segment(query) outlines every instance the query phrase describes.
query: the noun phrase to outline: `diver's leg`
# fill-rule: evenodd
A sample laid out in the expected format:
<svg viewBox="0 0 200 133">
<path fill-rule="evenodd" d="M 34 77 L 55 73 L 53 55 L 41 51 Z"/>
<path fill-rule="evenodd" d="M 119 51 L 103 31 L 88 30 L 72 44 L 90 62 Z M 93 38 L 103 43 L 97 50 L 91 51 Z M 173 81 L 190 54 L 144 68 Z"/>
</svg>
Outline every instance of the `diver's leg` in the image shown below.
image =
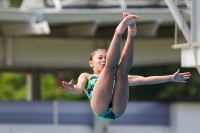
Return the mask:
<svg viewBox="0 0 200 133">
<path fill-rule="evenodd" d="M 113 80 L 115 76 L 119 61 L 120 57 L 120 51 L 121 39 L 122 35 L 127 27 L 132 23 L 133 19 L 134 18 L 130 15 L 123 19 L 121 23 L 117 27 L 112 40 L 109 48 L 107 54 L 106 59 L 106 63 L 104 68 L 100 74 L 95 86 L 94 87 L 92 95 L 91 104 L 91 106 L 93 110 L 96 114 L 102 114 L 106 112 L 111 101 L 113 85 Z"/>
<path fill-rule="evenodd" d="M 128 78 L 128 74 L 133 62 L 133 61 L 134 41 L 137 30 L 136 29 L 136 22 L 129 27 L 128 32 L 126 43 L 123 50 L 119 64 L 117 71 L 116 77 L 116 81 L 114 90 L 112 102 L 112 106 L 114 114 L 118 116 L 118 117 L 122 115 L 124 112 L 126 108 L 129 96 L 129 91 Z"/>
</svg>

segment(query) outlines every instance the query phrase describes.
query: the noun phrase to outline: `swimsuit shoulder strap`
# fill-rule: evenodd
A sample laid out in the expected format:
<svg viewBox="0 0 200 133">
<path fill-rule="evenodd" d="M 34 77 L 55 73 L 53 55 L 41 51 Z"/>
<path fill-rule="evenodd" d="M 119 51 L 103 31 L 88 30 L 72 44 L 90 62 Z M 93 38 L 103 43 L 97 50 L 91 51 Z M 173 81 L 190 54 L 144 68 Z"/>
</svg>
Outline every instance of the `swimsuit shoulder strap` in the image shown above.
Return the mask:
<svg viewBox="0 0 200 133">
<path fill-rule="evenodd" d="M 94 74 L 90 74 L 88 79 L 90 80 L 93 75 Z"/>
<path fill-rule="evenodd" d="M 88 83 L 91 79 L 91 78 L 95 76 L 94 74 L 90 74 L 88 77 Z"/>
<path fill-rule="evenodd" d="M 97 75 L 91 74 L 90 73 L 89 79 L 92 77 L 99 77 Z"/>
</svg>

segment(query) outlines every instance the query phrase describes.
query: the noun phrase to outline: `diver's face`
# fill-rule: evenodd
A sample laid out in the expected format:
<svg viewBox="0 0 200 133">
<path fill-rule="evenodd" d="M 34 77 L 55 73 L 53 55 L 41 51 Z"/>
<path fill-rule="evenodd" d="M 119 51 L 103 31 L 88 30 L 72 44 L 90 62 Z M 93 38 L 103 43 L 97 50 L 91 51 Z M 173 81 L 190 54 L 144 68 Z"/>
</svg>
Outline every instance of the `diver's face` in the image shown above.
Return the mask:
<svg viewBox="0 0 200 133">
<path fill-rule="evenodd" d="M 102 71 L 105 65 L 106 61 L 106 56 L 107 52 L 102 50 L 98 51 L 94 54 L 94 55 L 92 59 L 93 60 L 89 62 L 91 67 L 92 67 L 94 71 Z"/>
</svg>

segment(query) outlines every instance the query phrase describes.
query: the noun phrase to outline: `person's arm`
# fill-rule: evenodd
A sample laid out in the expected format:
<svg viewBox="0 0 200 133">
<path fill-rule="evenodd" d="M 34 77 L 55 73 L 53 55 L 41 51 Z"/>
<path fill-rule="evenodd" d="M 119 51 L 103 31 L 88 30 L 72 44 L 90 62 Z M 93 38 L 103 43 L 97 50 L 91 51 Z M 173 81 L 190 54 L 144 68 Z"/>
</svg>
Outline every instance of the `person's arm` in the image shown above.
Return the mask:
<svg viewBox="0 0 200 133">
<path fill-rule="evenodd" d="M 185 83 L 187 79 L 189 79 L 191 75 L 190 72 L 179 73 L 179 68 L 177 72 L 176 72 L 172 75 L 156 76 L 145 77 L 141 76 L 133 75 L 128 75 L 128 80 L 129 86 L 144 85 L 156 84 L 168 82 L 180 82 Z"/>
<path fill-rule="evenodd" d="M 75 86 L 73 80 L 69 81 L 71 82 L 62 81 L 63 87 L 70 92 L 75 94 L 79 94 L 82 93 L 82 92 L 84 89 L 88 79 L 89 74 L 87 73 L 82 73 L 79 77 L 76 85 Z"/>
</svg>

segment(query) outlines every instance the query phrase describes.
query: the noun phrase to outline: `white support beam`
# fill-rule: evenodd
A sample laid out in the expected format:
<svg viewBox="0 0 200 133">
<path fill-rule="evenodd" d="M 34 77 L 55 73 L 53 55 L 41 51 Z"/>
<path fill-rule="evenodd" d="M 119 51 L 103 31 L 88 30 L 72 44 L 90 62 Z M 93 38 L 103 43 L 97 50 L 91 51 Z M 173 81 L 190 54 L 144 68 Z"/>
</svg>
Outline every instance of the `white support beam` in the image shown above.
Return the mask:
<svg viewBox="0 0 200 133">
<path fill-rule="evenodd" d="M 4 40 L 5 44 L 5 65 L 8 66 L 12 66 L 13 64 L 13 48 L 14 50 L 13 46 L 12 39 L 11 37 L 4 37 L 5 41 Z"/>
<path fill-rule="evenodd" d="M 62 9 L 62 5 L 60 0 L 53 0 L 56 10 L 61 10 Z"/>
<path fill-rule="evenodd" d="M 160 26 L 161 20 L 157 20 L 157 21 L 140 24 L 142 25 L 137 27 L 138 31 L 137 36 L 148 37 L 155 37 L 157 34 L 157 32 Z"/>
<path fill-rule="evenodd" d="M 199 74 L 200 74 L 200 66 L 196 66 L 196 68 Z"/>
<path fill-rule="evenodd" d="M 31 38 L 33 37 L 17 37 L 13 38 L 14 46 L 13 53 L 13 66 L 12 64 L 13 69 L 18 68 L 16 67 L 23 68 L 37 68 L 52 69 L 57 68 L 55 69 L 84 68 L 90 68 L 88 62 L 88 53 L 90 53 L 96 49 L 105 47 L 109 46 L 110 42 L 110 38 L 106 39 L 88 38 L 56 38 L 38 37 Z M 170 48 L 170 47 L 173 42 L 173 38 L 137 38 L 137 42 L 135 45 L 136 50 L 134 56 L 134 66 L 148 66 L 152 65 L 163 64 L 180 63 L 180 50 L 174 50 Z M 3 61 L 5 60 L 5 56 L 0 57 Z M 123 39 L 121 44 L 125 44 L 125 39 Z M 144 53 L 140 51 L 145 51 L 145 55 Z"/>
<path fill-rule="evenodd" d="M 200 17 L 199 19 L 200 13 L 200 7 L 199 9 L 200 5 L 200 0 L 195 1 L 197 2 L 197 7 L 196 5 L 197 9 L 197 17 L 198 15 L 197 20 L 197 28 L 196 26 L 197 30 L 197 41 L 200 45 Z M 198 66 L 197 64 L 196 68 L 200 74 L 200 47 L 198 47 L 198 51 L 197 55 L 198 59 L 197 57 L 197 62 Z"/>
<path fill-rule="evenodd" d="M 35 22 L 36 20 L 36 16 L 34 12 L 23 12 L 18 9 L 0 9 L 0 22 Z"/>
<path fill-rule="evenodd" d="M 29 73 L 26 74 L 27 92 L 27 101 L 40 100 L 40 74 L 36 72 L 31 72 Z"/>
<path fill-rule="evenodd" d="M 36 10 L 40 9 L 45 8 L 44 0 L 22 0 L 22 2 L 19 8 L 20 11 L 28 11 L 33 10 L 31 11 Z"/>
<path fill-rule="evenodd" d="M 198 17 L 200 16 L 197 16 L 198 12 L 197 14 L 197 9 L 199 8 L 197 4 L 198 3 L 196 2 L 200 0 L 192 0 L 192 2 L 191 0 L 192 6 L 191 11 L 192 9 L 191 18 L 191 32 L 190 36 L 191 40 L 191 43 L 199 41 L 198 40 L 198 25 L 199 27 L 198 22 Z M 199 47 L 196 46 L 192 47 L 192 50 L 195 61 L 195 66 L 198 66 L 198 48 Z"/>
<path fill-rule="evenodd" d="M 200 43 L 198 42 L 194 42 L 196 43 L 191 43 L 179 44 L 173 45 L 172 48 L 177 49 L 181 49 L 181 65 L 182 67 L 195 68 L 197 69 L 200 74 Z"/>
<path fill-rule="evenodd" d="M 198 6 L 197 11 L 197 17 L 198 15 L 197 19 L 197 23 L 198 27 L 197 28 L 198 34 L 197 37 L 198 35 L 197 42 L 200 42 L 200 16 L 199 18 L 200 14 L 200 7 L 199 9 L 200 5 L 200 0 L 197 0 L 197 8 Z"/>
<path fill-rule="evenodd" d="M 186 39 L 188 43 L 184 44 L 176 44 L 172 47 L 175 48 L 181 48 L 181 66 L 184 67 L 192 67 L 197 69 L 200 74 L 200 29 L 199 31 L 200 23 L 200 18 L 199 20 L 200 11 L 199 6 L 200 8 L 200 1 L 198 0 L 191 0 L 191 6 L 192 4 L 191 13 L 191 21 L 190 19 L 191 27 L 191 33 L 189 30 L 188 26 L 180 13 L 178 9 L 173 1 L 174 0 L 165 0 L 176 21 L 176 22 L 181 30 Z"/>
<path fill-rule="evenodd" d="M 194 51 L 193 53 L 192 47 L 184 47 L 186 48 L 182 48 L 181 51 L 181 66 L 184 67 L 195 67 L 196 65 L 196 60 L 194 56 Z"/>
<path fill-rule="evenodd" d="M 54 125 L 58 125 L 59 123 L 59 115 L 58 117 L 59 113 L 58 108 L 58 103 L 59 102 L 55 101 L 53 103 L 53 121 Z"/>
<path fill-rule="evenodd" d="M 200 130 L 200 125 L 199 127 L 200 119 L 200 105 L 197 101 L 196 103 L 190 102 L 178 102 L 171 104 L 170 111 L 170 119 L 171 127 L 170 125 L 171 131 L 170 133 L 198 133 Z"/>
<path fill-rule="evenodd" d="M 199 7 L 197 7 L 197 2 L 200 0 L 192 0 L 191 3 L 192 1 L 192 6 L 191 11 L 192 9 L 191 13 L 192 11 L 191 16 L 191 23 L 190 21 L 191 25 L 191 32 L 190 36 L 191 38 L 191 42 L 197 42 L 198 34 L 198 25 L 199 27 L 198 23 L 198 19 L 199 17 L 197 11 Z"/>
<path fill-rule="evenodd" d="M 126 0 L 119 0 L 120 6 L 122 10 L 126 10 L 127 9 L 127 5 L 125 1 Z"/>
<path fill-rule="evenodd" d="M 187 42 L 190 42 L 190 30 L 186 22 L 183 18 L 174 1 L 175 0 L 165 0 L 166 3 L 174 18 L 177 24 L 181 30 Z"/>
<path fill-rule="evenodd" d="M 19 9 L 22 11 L 26 11 L 28 7 L 28 5 L 33 3 L 33 0 L 22 0 L 22 2 Z"/>
<path fill-rule="evenodd" d="M 50 11 L 52 10 L 47 10 L 44 12 L 43 13 L 44 20 L 48 21 L 49 24 L 62 23 L 79 23 L 89 22 L 97 20 L 97 19 L 101 21 L 101 23 L 113 23 L 113 22 L 117 24 L 118 23 L 122 20 L 122 10 L 120 9 L 105 9 L 103 10 L 97 9 L 93 10 L 89 9 L 80 10 L 82 9 L 78 9 L 74 10 L 61 10 L 60 12 Z M 174 19 L 172 15 L 169 10 L 170 9 L 128 9 L 125 11 L 134 14 L 136 14 L 140 16 L 140 20 L 139 18 L 138 22 L 151 22 L 157 20 L 157 18 L 161 19 L 163 22 L 170 23 L 174 23 Z"/>
<path fill-rule="evenodd" d="M 66 35 L 69 36 L 77 36 L 81 37 L 90 36 L 94 36 L 99 25 L 99 22 L 92 22 L 90 23 L 84 23 L 80 24 L 80 23 L 72 25 L 67 26 L 66 29 Z"/>
<path fill-rule="evenodd" d="M 36 23 L 35 22 L 29 23 L 17 23 L 11 24 L 13 23 L 7 24 L 2 25 L 2 32 L 4 35 L 11 36 L 29 35 L 34 35 L 34 34 L 38 35 L 43 34 L 48 34 L 50 33 L 50 29 L 48 24 L 45 20 L 44 22 Z"/>
<path fill-rule="evenodd" d="M 108 133 L 109 131 L 109 121 L 101 119 L 94 115 L 94 126 L 93 130 L 94 128 L 94 133 Z"/>
</svg>

